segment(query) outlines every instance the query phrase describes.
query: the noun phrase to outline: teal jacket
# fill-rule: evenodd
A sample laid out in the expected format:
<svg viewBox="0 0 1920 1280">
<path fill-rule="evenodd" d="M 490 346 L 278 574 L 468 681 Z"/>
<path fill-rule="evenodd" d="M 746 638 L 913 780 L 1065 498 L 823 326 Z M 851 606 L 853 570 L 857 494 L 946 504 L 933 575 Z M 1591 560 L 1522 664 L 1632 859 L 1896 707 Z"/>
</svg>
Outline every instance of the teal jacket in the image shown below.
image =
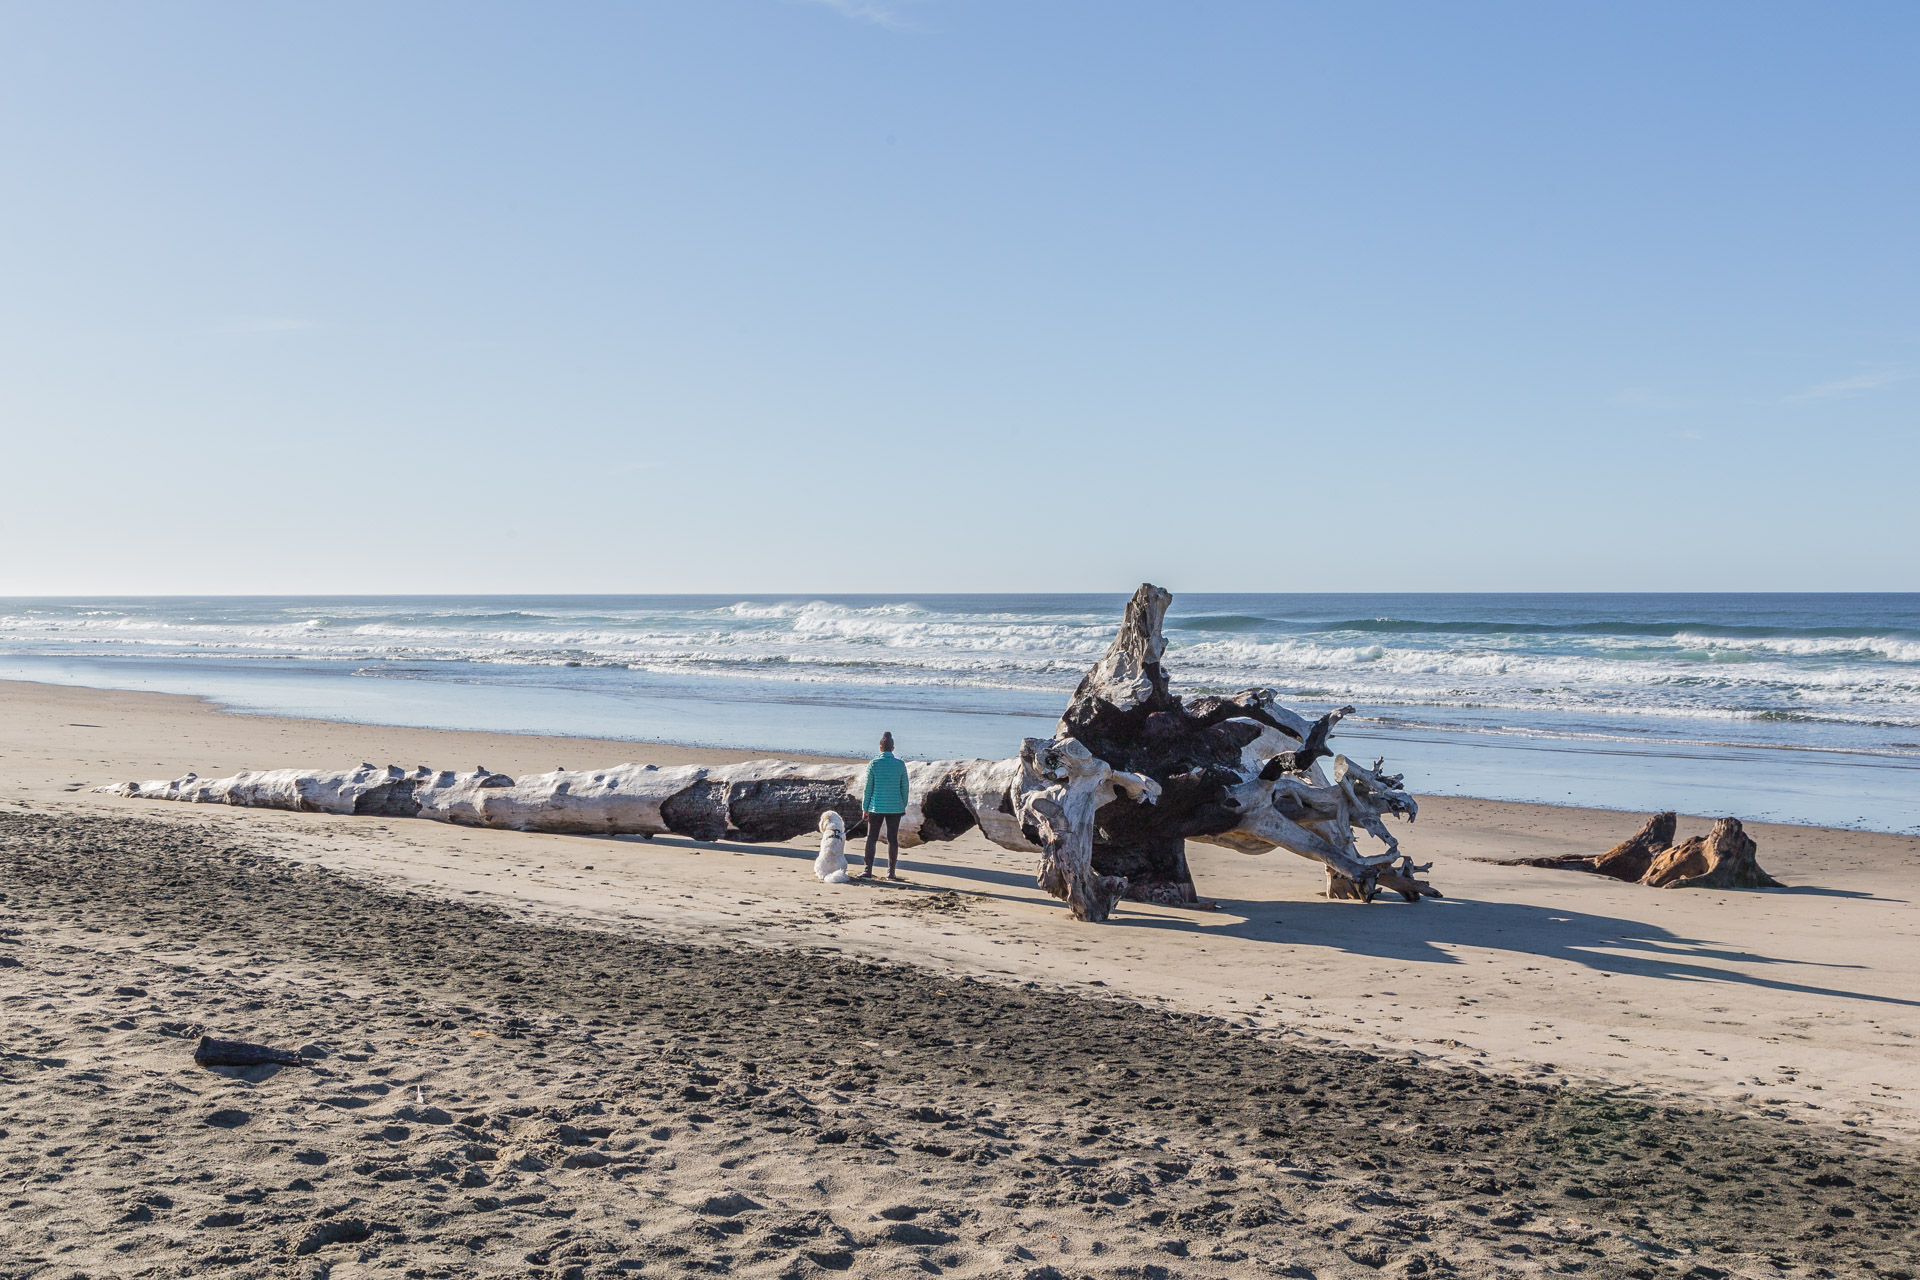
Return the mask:
<svg viewBox="0 0 1920 1280">
<path fill-rule="evenodd" d="M 908 801 L 908 776 L 905 764 L 888 751 L 870 761 L 866 769 L 862 806 L 864 812 L 876 814 L 899 814 L 905 812 Z"/>
</svg>

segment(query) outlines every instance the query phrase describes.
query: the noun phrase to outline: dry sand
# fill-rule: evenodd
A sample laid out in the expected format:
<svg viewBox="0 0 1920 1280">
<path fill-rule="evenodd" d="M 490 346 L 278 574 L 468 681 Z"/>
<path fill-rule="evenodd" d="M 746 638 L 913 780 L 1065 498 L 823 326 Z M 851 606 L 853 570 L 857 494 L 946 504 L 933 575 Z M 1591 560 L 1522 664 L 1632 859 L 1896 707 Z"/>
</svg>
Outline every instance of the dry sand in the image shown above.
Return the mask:
<svg viewBox="0 0 1920 1280">
<path fill-rule="evenodd" d="M 1902 1275 L 1914 1269 L 1920 950 L 1914 944 L 1920 840 L 1846 832 L 1755 826 L 1762 864 L 1795 889 L 1763 894 L 1672 892 L 1470 860 L 1601 849 L 1637 826 L 1637 816 L 1436 799 L 1403 838 L 1450 898 L 1416 905 L 1326 903 L 1314 863 L 1193 849 L 1211 914 L 1130 905 L 1108 926 L 1076 925 L 1033 887 L 1028 861 L 972 838 L 906 854 L 907 887 L 818 885 L 807 848 L 589 839 L 108 799 L 81 788 L 127 778 L 371 761 L 508 770 L 745 758 L 742 753 L 240 717 L 176 697 L 0 683 L 0 991 L 8 1033 L 0 1052 L 0 1275 L 628 1274 L 1279 1275 Z M 191 1036 L 198 1029 L 326 1052 L 315 1069 L 203 1070 L 190 1065 Z"/>
</svg>

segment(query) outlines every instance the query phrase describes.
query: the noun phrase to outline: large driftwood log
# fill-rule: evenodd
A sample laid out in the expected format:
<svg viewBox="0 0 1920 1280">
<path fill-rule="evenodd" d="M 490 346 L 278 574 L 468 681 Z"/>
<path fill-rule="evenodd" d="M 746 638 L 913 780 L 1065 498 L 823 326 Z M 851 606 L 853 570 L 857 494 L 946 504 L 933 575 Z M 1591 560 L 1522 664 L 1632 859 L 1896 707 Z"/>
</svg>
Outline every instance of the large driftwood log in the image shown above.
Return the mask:
<svg viewBox="0 0 1920 1280">
<path fill-rule="evenodd" d="M 1383 871 L 1399 857 L 1397 843 L 1382 821 L 1388 813 L 1413 819 L 1418 808 L 1396 777 L 1335 756 L 1330 782 L 1317 762 L 1333 754 L 1325 742 L 1349 707 L 1311 721 L 1281 706 L 1270 688 L 1199 698 L 1189 707 L 1173 693 L 1161 660 L 1165 650 L 1164 618 L 1172 596 L 1158 587 L 1143 584 L 1129 603 L 1119 632 L 1106 655 L 1082 681 L 1058 726 L 1056 738 L 1077 740 L 1115 768 L 1143 775 L 1159 783 L 1160 795 L 1152 806 L 1112 802 L 1097 813 L 1092 863 L 1101 875 L 1126 877 L 1130 896 L 1163 901 L 1194 901 L 1197 896 L 1185 855 L 1185 841 L 1195 839 L 1255 854 L 1282 848 L 1320 861 L 1369 901 Z M 1386 848 L 1364 854 L 1355 842 L 1355 830 L 1374 835 Z M 1418 897 L 1436 895 L 1407 871 L 1400 879 Z"/>
<path fill-rule="evenodd" d="M 1148 584 L 1135 593 L 1109 652 L 1081 683 L 1052 739 L 1029 738 L 1010 759 L 908 762 L 910 801 L 899 832 L 903 846 L 950 840 L 976 827 L 995 845 L 1039 855 L 1038 882 L 1084 920 L 1104 920 L 1121 897 L 1191 903 L 1197 896 L 1183 846 L 1193 838 L 1254 854 L 1281 848 L 1325 863 L 1330 879 L 1368 901 L 1383 886 L 1408 898 L 1438 895 L 1399 852 L 1382 818 L 1417 813 L 1399 777 L 1334 756 L 1331 780 L 1320 767 L 1332 729 L 1350 707 L 1311 721 L 1279 705 L 1272 689 L 1181 702 L 1161 665 L 1168 592 Z M 467 772 L 364 764 L 341 771 L 278 770 L 118 784 L 94 790 L 146 799 L 436 820 L 460 825 L 601 835 L 680 835 L 699 841 L 785 841 L 810 832 L 829 809 L 857 826 L 862 764 L 806 765 L 766 759 L 722 767 L 632 765 L 511 777 L 482 768 Z M 1384 841 L 1384 852 L 1363 853 L 1355 843 L 1356 830 Z"/>
<path fill-rule="evenodd" d="M 559 770 L 516 778 L 481 767 L 466 773 L 362 764 L 352 769 L 326 772 L 299 770 L 245 771 L 228 778 L 207 781 L 196 776 L 104 786 L 94 790 L 139 798 L 341 814 L 420 818 L 467 826 L 592 835 L 681 835 L 699 841 L 778 842 L 812 832 L 825 811 L 836 811 L 852 829 L 859 823 L 862 764 L 805 765 L 767 759 L 720 767 L 623 764 L 600 770 Z M 1012 800 L 1015 793 L 1038 795 L 1070 784 L 1064 779 L 1043 779 L 1039 755 L 1024 749 L 1021 756 L 1001 761 L 908 762 L 910 802 L 899 832 L 903 846 L 950 840 L 976 826 L 997 845 L 1038 853 L 1041 845 L 1026 836 Z"/>
</svg>

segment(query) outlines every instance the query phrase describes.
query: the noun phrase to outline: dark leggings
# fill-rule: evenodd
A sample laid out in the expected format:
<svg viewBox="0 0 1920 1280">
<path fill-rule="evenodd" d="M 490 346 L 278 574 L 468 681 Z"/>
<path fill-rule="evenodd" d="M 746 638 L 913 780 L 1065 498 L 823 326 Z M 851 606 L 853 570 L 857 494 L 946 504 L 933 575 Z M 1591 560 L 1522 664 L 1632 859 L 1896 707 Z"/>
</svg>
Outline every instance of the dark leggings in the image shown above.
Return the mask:
<svg viewBox="0 0 1920 1280">
<path fill-rule="evenodd" d="M 889 871 L 893 871 L 897 863 L 899 827 L 903 814 L 876 814 L 870 813 L 866 815 L 867 829 L 865 851 L 866 867 L 871 870 L 875 860 L 877 843 L 882 823 L 886 828 L 888 847 Z"/>
</svg>

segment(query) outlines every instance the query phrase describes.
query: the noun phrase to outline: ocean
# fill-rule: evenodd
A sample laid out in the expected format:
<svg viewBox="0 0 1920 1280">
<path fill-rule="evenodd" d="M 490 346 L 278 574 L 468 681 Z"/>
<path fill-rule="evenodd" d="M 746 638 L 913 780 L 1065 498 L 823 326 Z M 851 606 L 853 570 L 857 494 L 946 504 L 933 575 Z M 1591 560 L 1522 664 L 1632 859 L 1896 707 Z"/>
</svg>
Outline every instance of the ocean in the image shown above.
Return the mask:
<svg viewBox="0 0 1920 1280">
<path fill-rule="evenodd" d="M 237 711 L 367 722 L 863 756 L 885 728 L 911 757 L 1007 756 L 1025 735 L 1047 735 L 1077 680 L 1105 649 L 1125 603 L 1124 595 L 900 595 L 894 596 L 569 596 L 0 599 L 0 678 L 203 695 Z M 1183 694 L 1272 686 L 1302 712 L 1355 705 L 1333 745 L 1360 759 L 1381 756 L 1419 792 L 1645 811 L 1656 809 L 1920 833 L 1920 595 L 1624 594 L 1178 594 L 1168 620 L 1167 666 Z"/>
</svg>

